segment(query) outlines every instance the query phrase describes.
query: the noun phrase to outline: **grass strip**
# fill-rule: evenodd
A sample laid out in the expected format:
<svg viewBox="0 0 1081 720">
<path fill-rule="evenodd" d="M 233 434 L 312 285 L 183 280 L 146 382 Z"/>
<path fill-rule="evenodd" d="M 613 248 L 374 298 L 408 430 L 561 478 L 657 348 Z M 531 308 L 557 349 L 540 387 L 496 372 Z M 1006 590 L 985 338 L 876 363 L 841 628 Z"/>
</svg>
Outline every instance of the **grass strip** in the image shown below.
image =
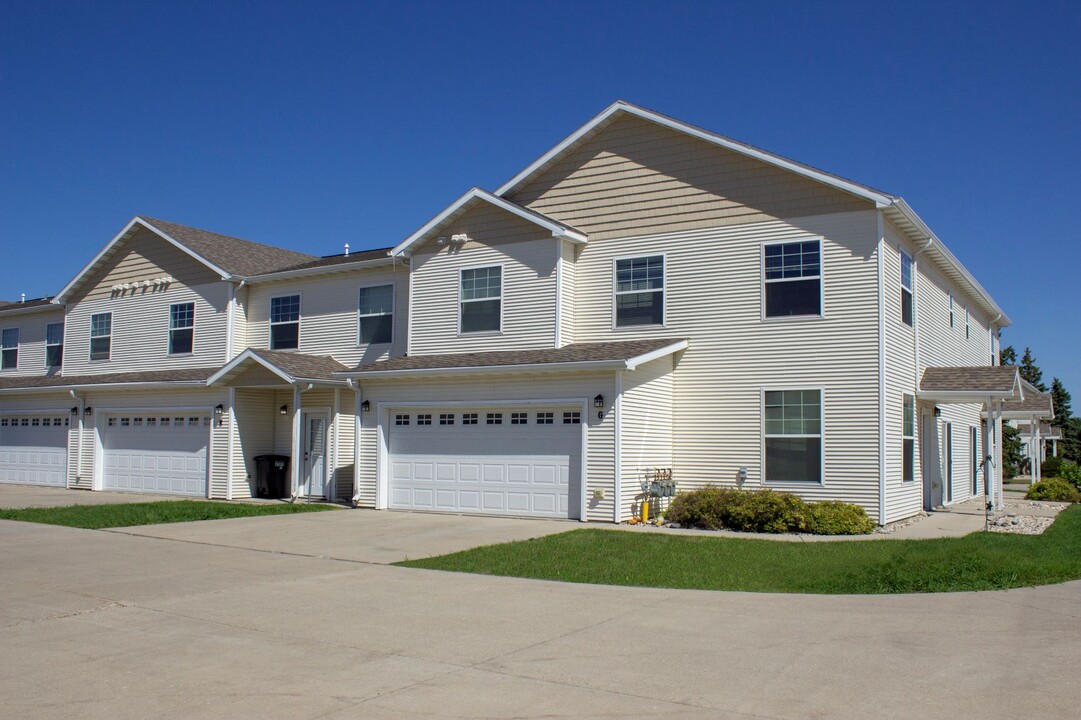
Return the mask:
<svg viewBox="0 0 1081 720">
<path fill-rule="evenodd" d="M 98 529 L 172 523 L 323 511 L 339 509 L 331 505 L 321 504 L 251 504 L 189 500 L 177 500 L 126 504 L 80 505 L 45 508 L 0 509 L 0 520 L 13 520 L 91 529 Z"/>
<path fill-rule="evenodd" d="M 992 590 L 1057 583 L 1081 578 L 1081 505 L 1067 508 L 1042 536 L 979 532 L 964 537 L 923 540 L 884 539 L 836 542 L 791 542 L 582 529 L 535 539 L 477 548 L 448 555 L 397 563 L 406 567 L 596 584 L 734 591 L 828 594 L 886 594 Z"/>
</svg>

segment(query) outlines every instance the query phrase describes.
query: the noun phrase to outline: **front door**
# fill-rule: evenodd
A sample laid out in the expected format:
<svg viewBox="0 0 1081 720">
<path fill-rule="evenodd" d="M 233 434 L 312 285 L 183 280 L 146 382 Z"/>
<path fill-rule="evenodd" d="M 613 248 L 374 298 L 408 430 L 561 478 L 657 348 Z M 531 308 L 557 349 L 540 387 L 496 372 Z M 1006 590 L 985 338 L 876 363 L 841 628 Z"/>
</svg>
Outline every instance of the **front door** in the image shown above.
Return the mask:
<svg viewBox="0 0 1081 720">
<path fill-rule="evenodd" d="M 921 467 L 924 490 L 924 510 L 931 510 L 943 504 L 942 466 L 940 460 L 940 449 L 938 431 L 938 423 L 930 409 L 926 409 L 921 414 Z"/>
<path fill-rule="evenodd" d="M 304 412 L 303 417 L 303 464 L 299 496 L 321 497 L 325 495 L 327 428 L 329 421 L 328 415 L 323 412 Z"/>
</svg>

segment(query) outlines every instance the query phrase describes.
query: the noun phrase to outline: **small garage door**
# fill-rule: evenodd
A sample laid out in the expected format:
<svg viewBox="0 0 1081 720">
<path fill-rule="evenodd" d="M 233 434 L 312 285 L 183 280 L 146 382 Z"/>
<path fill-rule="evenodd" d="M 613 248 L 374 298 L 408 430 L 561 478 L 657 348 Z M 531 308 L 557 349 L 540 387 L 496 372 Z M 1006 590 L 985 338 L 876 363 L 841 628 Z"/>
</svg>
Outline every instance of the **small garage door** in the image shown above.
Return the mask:
<svg viewBox="0 0 1081 720">
<path fill-rule="evenodd" d="M 565 518 L 580 518 L 580 494 L 582 427 L 579 409 L 558 407 L 526 408 L 504 408 L 392 410 L 389 419 L 390 507 L 395 508 L 453 512 Z"/>
<path fill-rule="evenodd" d="M 66 480 L 68 414 L 51 415 L 31 414 L 12 414 L 0 418 L 0 482 L 32 485 L 65 486 Z"/>
<path fill-rule="evenodd" d="M 206 497 L 207 492 L 207 448 L 211 422 L 208 414 L 174 414 L 170 415 L 118 414 L 107 416 L 102 437 L 104 452 L 104 488 L 108 490 L 132 491 Z"/>
</svg>

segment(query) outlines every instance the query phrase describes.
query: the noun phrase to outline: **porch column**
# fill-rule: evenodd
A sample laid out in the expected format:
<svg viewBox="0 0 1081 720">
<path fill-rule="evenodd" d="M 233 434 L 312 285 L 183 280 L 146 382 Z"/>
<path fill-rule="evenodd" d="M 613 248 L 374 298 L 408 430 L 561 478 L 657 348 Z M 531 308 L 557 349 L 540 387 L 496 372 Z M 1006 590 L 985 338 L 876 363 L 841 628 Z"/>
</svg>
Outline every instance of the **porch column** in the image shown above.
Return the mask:
<svg viewBox="0 0 1081 720">
<path fill-rule="evenodd" d="M 1002 410 L 1000 405 L 994 414 L 995 430 L 995 465 L 998 469 L 997 476 L 995 499 L 996 501 L 995 510 L 1003 510 L 1002 492 L 1003 488 L 1004 469 L 1002 465 L 1003 461 L 1003 438 L 1002 434 L 1003 428 Z"/>
<path fill-rule="evenodd" d="M 997 434 L 994 408 L 991 398 L 987 397 L 987 412 L 988 430 L 987 435 L 989 442 L 985 450 L 985 492 L 988 506 L 993 509 L 997 506 L 995 496 L 995 477 L 997 464 L 996 457 L 998 456 L 997 449 L 999 438 Z"/>
<path fill-rule="evenodd" d="M 1041 438 L 1039 421 L 1037 420 L 1033 423 L 1034 433 L 1034 456 L 1033 477 L 1035 482 L 1042 481 L 1042 470 L 1043 450 Z"/>
<path fill-rule="evenodd" d="M 299 386 L 293 385 L 293 409 L 291 455 L 291 497 L 295 500 L 299 492 L 302 457 L 301 459 L 302 433 L 301 408 L 300 404 L 301 394 Z"/>
</svg>

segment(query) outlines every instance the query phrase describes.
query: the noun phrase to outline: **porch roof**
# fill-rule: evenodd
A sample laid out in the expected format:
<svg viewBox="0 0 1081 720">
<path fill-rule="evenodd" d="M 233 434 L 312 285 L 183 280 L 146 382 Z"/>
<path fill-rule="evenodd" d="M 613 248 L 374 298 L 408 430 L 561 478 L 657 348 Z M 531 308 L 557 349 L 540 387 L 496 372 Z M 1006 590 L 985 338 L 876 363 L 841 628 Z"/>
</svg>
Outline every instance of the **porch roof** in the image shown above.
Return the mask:
<svg viewBox="0 0 1081 720">
<path fill-rule="evenodd" d="M 1024 395 L 1023 399 L 1004 402 L 1002 409 L 1004 418 L 1026 418 L 1035 417 L 1039 419 L 1050 419 L 1054 417 L 1052 397 L 1049 393 L 1042 393 L 1035 387 L 1026 381 L 1021 380 Z"/>
<path fill-rule="evenodd" d="M 920 399 L 946 403 L 979 403 L 986 400 L 1021 401 L 1025 397 L 1018 369 L 1014 366 L 982 366 L 962 367 L 927 367 L 922 376 L 917 394 Z"/>
<path fill-rule="evenodd" d="M 345 385 L 346 381 L 334 375 L 349 368 L 330 356 L 311 355 L 293 352 L 266 350 L 249 348 L 211 375 L 207 381 L 208 385 L 227 385 L 244 372 L 255 366 L 261 366 L 282 380 L 284 384 L 291 384 L 309 382 L 321 384 Z"/>
<path fill-rule="evenodd" d="M 1049 423 L 1043 422 L 1039 423 L 1040 438 L 1047 440 L 1057 440 L 1062 439 L 1061 429 Z M 1031 431 L 1031 422 L 1016 422 L 1017 429 L 1023 435 L 1028 435 Z"/>
</svg>

